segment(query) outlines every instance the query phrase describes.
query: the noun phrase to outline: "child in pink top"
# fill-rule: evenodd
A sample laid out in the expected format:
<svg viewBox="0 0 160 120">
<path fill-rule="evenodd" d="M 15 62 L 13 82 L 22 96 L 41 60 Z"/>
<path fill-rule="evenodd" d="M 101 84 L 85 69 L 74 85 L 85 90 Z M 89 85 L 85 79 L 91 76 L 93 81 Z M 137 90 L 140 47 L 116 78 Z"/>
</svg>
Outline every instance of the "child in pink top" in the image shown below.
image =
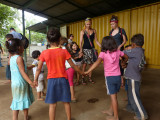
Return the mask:
<svg viewBox="0 0 160 120">
<path fill-rule="evenodd" d="M 102 41 L 102 46 L 100 54 L 98 59 L 87 72 L 84 73 L 87 74 L 88 74 L 94 69 L 103 61 L 104 67 L 104 71 L 106 82 L 107 93 L 110 95 L 111 99 L 111 106 L 109 110 L 103 112 L 106 113 L 109 115 L 111 116 L 107 117 L 107 120 L 119 120 L 118 114 L 118 110 L 117 93 L 119 92 L 121 84 L 121 76 L 119 63 L 119 59 L 120 57 L 124 57 L 125 61 L 124 59 L 125 63 L 128 59 L 127 55 L 124 54 L 124 53 L 116 49 L 118 48 L 116 43 L 113 37 L 110 36 L 104 37 Z"/>
</svg>

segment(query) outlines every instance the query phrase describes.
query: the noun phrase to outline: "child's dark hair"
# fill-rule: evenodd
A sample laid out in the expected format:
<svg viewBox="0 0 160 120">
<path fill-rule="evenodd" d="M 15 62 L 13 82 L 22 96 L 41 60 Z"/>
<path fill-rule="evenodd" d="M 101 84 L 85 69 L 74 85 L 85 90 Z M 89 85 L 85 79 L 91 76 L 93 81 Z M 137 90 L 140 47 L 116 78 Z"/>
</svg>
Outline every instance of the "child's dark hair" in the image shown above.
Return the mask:
<svg viewBox="0 0 160 120">
<path fill-rule="evenodd" d="M 130 47 L 131 47 L 131 44 L 127 45 L 126 44 L 125 48 Z"/>
<path fill-rule="evenodd" d="M 38 50 L 36 50 L 32 52 L 32 58 L 36 59 L 40 56 L 41 52 Z"/>
<path fill-rule="evenodd" d="M 55 43 L 59 44 L 61 35 L 59 30 L 57 29 L 50 29 L 47 33 L 47 38 L 50 43 Z"/>
<path fill-rule="evenodd" d="M 13 37 L 13 35 L 12 34 L 8 34 L 4 37 L 8 39 L 14 38 Z"/>
<path fill-rule="evenodd" d="M 76 49 L 79 49 L 79 47 L 77 43 L 76 42 L 72 42 L 71 47 L 72 50 L 73 45 L 76 44 L 78 48 Z"/>
<path fill-rule="evenodd" d="M 68 43 L 68 39 L 66 37 L 62 37 L 60 41 L 60 45 L 62 45 L 66 46 Z"/>
<path fill-rule="evenodd" d="M 131 38 L 131 42 L 136 44 L 137 46 L 141 46 L 142 47 L 144 43 L 144 36 L 141 34 L 136 34 Z"/>
<path fill-rule="evenodd" d="M 108 51 L 112 52 L 116 51 L 118 47 L 114 38 L 110 36 L 107 36 L 102 39 L 102 44 L 101 51 L 103 52 L 107 52 Z"/>
<path fill-rule="evenodd" d="M 7 49 L 9 50 L 7 51 L 11 54 L 18 54 L 19 52 L 19 47 L 23 46 L 23 45 L 22 41 L 16 38 L 12 38 L 8 40 L 8 42 L 7 40 L 5 44 Z"/>
<path fill-rule="evenodd" d="M 13 30 L 15 31 L 16 30 L 12 27 L 11 26 L 10 31 Z"/>
<path fill-rule="evenodd" d="M 70 34 L 69 37 L 72 37 L 73 35 L 74 34 Z"/>
</svg>

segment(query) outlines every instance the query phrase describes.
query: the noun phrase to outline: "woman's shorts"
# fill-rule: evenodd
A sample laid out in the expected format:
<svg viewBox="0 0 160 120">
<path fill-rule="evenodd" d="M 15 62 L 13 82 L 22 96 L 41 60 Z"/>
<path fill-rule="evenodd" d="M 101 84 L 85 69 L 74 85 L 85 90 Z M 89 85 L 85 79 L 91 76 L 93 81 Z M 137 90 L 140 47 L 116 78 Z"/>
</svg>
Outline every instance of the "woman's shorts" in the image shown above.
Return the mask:
<svg viewBox="0 0 160 120">
<path fill-rule="evenodd" d="M 94 63 L 93 58 L 93 53 L 92 49 L 83 49 L 83 54 L 84 54 L 82 62 L 82 64 L 93 64 Z"/>
<path fill-rule="evenodd" d="M 59 101 L 64 102 L 71 102 L 71 97 L 70 88 L 68 80 L 67 80 L 64 78 L 50 78 L 52 79 L 48 79 L 47 93 L 46 96 L 45 103 L 51 104 L 55 103 Z"/>
<path fill-rule="evenodd" d="M 106 84 L 107 92 L 108 95 L 115 94 L 118 92 L 119 92 L 121 85 L 121 76 L 110 76 L 106 77 L 106 82 L 105 80 Z"/>
</svg>

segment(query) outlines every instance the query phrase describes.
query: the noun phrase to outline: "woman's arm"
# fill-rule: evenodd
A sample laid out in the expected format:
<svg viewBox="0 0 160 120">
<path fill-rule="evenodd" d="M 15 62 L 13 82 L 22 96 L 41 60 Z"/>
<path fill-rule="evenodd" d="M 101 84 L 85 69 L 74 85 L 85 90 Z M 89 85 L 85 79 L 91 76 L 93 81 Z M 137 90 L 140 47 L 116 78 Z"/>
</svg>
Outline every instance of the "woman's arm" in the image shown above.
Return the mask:
<svg viewBox="0 0 160 120">
<path fill-rule="evenodd" d="M 35 76 L 34 81 L 35 85 L 38 86 L 38 78 L 42 68 L 43 64 L 43 62 L 39 60 L 38 65 Z"/>
<path fill-rule="evenodd" d="M 72 62 L 71 58 L 67 60 L 71 67 L 75 69 L 74 70 L 81 74 L 82 76 L 83 72 Z"/>
<path fill-rule="evenodd" d="M 98 40 L 97 38 L 97 34 L 95 29 L 94 31 L 95 36 L 95 40 L 98 46 L 101 47 L 101 45 Z"/>
<path fill-rule="evenodd" d="M 98 58 L 96 62 L 90 67 L 88 71 L 85 72 L 85 74 L 88 74 L 93 70 L 103 61 L 102 58 Z"/>
<path fill-rule="evenodd" d="M 126 37 L 123 33 L 122 38 L 123 36 L 123 42 L 120 46 L 119 44 L 118 50 L 122 49 L 120 48 L 122 47 L 126 44 L 127 40 L 126 41 Z"/>
<path fill-rule="evenodd" d="M 80 33 L 80 51 L 82 54 L 82 48 L 83 38 L 84 32 L 83 29 Z"/>
<path fill-rule="evenodd" d="M 20 55 L 17 60 L 18 67 L 21 74 L 24 79 L 25 80 L 29 83 L 31 87 L 35 87 L 32 81 L 31 80 L 25 72 L 24 62 L 22 57 Z"/>
</svg>

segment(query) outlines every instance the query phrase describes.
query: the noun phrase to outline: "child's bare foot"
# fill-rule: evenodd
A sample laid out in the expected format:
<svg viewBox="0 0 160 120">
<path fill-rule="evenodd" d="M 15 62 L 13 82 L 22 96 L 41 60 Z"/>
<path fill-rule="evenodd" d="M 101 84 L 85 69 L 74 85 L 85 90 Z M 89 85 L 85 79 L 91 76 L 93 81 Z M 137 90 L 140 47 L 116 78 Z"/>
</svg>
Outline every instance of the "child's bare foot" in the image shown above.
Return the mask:
<svg viewBox="0 0 160 120">
<path fill-rule="evenodd" d="M 38 101 L 44 101 L 44 98 L 37 98 Z"/>
<path fill-rule="evenodd" d="M 109 109 L 109 110 L 102 111 L 102 113 L 109 115 L 109 116 L 113 116 L 113 111 Z"/>
<path fill-rule="evenodd" d="M 106 120 L 119 120 L 119 118 L 115 118 L 114 116 L 108 116 L 107 115 Z"/>
</svg>

